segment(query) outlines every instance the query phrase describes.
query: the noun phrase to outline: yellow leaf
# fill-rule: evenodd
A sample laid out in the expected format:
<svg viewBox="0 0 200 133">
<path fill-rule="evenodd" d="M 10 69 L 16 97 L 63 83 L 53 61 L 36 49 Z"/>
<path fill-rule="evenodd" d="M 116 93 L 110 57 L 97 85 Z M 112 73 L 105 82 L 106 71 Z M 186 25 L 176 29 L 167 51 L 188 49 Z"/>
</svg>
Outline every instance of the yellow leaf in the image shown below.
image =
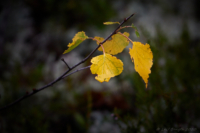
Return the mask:
<svg viewBox="0 0 200 133">
<path fill-rule="evenodd" d="M 102 24 L 106 25 L 119 24 L 121 23 L 117 22 L 105 22 Z"/>
<path fill-rule="evenodd" d="M 133 47 L 129 49 L 131 51 L 129 51 L 131 58 L 134 63 L 135 67 L 135 69 L 143 79 L 146 84 L 146 89 L 147 87 L 149 75 L 151 72 L 150 68 L 152 67 L 153 63 L 153 55 L 149 44 L 145 44 L 145 45 L 139 42 L 131 42 L 133 43 Z"/>
<path fill-rule="evenodd" d="M 107 83 L 110 79 L 110 77 L 109 77 L 105 74 L 101 75 L 98 75 L 94 78 L 97 80 L 102 83 L 102 82 L 106 81 Z"/>
<path fill-rule="evenodd" d="M 103 45 L 105 52 L 106 53 L 110 54 L 115 55 L 122 52 L 127 45 L 128 47 L 129 42 L 127 38 L 120 34 L 116 34 L 114 35 L 113 35 L 111 40 L 106 41 Z M 100 37 L 96 37 L 94 38 L 101 42 L 101 41 L 105 40 L 104 39 Z M 125 32 L 123 34 L 128 37 L 129 35 L 129 33 Z M 97 50 L 102 51 L 103 51 L 101 47 Z M 99 44 L 98 41 L 97 44 Z"/>
<path fill-rule="evenodd" d="M 121 60 L 109 54 L 105 54 L 97 56 L 93 58 L 92 58 L 91 62 L 92 64 L 90 68 L 90 69 L 92 73 L 92 74 L 96 74 L 98 75 L 94 78 L 100 82 L 104 82 L 104 81 L 108 82 L 110 79 L 110 78 L 118 75 L 122 73 L 123 69 L 123 64 Z"/>
<path fill-rule="evenodd" d="M 98 44 L 104 40 L 104 38 L 100 37 L 96 37 L 98 36 L 94 37 L 95 42 L 97 39 L 97 44 L 100 45 Z"/>
<path fill-rule="evenodd" d="M 73 41 L 73 42 L 68 44 L 68 47 L 70 47 L 66 50 L 65 50 L 63 54 L 65 54 L 69 52 L 75 48 L 82 42 L 89 37 L 87 36 L 86 36 L 85 32 L 81 31 L 83 32 L 79 32 L 74 36 Z"/>
</svg>

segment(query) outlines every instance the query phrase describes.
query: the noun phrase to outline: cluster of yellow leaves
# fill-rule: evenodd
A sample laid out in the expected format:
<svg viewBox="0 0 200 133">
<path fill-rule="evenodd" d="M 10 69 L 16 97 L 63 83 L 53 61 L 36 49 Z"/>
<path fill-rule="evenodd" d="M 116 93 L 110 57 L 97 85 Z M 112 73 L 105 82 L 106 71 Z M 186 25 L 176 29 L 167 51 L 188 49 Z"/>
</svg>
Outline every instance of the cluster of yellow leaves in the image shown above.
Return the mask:
<svg viewBox="0 0 200 133">
<path fill-rule="evenodd" d="M 149 44 L 145 44 L 145 45 L 139 42 L 134 42 L 129 38 L 129 33 L 125 32 L 123 33 L 118 33 L 113 35 L 111 39 L 112 40 L 108 40 L 103 44 L 104 52 L 103 55 L 95 56 L 97 57 L 92 58 L 91 62 L 92 64 L 90 68 L 92 74 L 96 74 L 98 75 L 94 78 L 100 82 L 109 81 L 111 77 L 114 77 L 122 73 L 123 69 L 123 62 L 119 59 L 118 59 L 114 56 L 112 56 L 122 52 L 130 42 L 133 44 L 133 47 L 129 49 L 129 53 L 133 62 L 134 62 L 135 68 L 135 69 L 143 79 L 147 87 L 149 75 L 151 72 L 151 68 L 153 64 L 153 55 Z M 86 33 L 82 31 L 83 32 L 78 32 L 73 39 L 73 42 L 68 45 L 69 48 L 62 53 L 64 54 L 69 52 L 80 44 L 84 40 L 90 38 L 84 34 Z M 97 41 L 97 45 L 105 39 L 101 37 L 94 37 L 93 40 Z M 119 24 L 119 22 L 105 22 L 104 24 L 108 25 L 113 24 Z M 139 36 L 137 29 L 134 25 L 130 26 L 136 30 L 136 35 Z M 101 47 L 97 50 L 102 51 L 103 51 Z"/>
</svg>

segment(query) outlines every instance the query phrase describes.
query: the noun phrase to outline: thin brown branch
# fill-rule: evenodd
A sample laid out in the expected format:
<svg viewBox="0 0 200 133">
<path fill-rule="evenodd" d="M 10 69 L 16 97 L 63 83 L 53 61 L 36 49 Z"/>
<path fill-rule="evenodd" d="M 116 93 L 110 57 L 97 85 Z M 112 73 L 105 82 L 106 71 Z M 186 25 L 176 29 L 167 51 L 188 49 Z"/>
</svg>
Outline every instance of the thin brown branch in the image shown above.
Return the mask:
<svg viewBox="0 0 200 133">
<path fill-rule="evenodd" d="M 81 61 L 72 67 L 70 67 L 72 68 L 68 67 L 69 69 L 56 79 L 48 84 L 42 87 L 37 89 L 33 89 L 31 93 L 27 93 L 26 91 L 25 95 L 11 103 L 7 105 L 2 108 L 0 108 L 0 111 L 4 110 L 12 106 L 29 97 L 39 92 L 40 91 L 53 85 L 59 81 L 64 78 L 81 70 L 83 70 L 90 67 L 90 66 L 84 68 L 78 69 L 73 72 L 69 73 L 72 70 L 78 66 L 83 63 L 91 57 L 97 49 L 107 41 L 112 35 L 116 34 L 116 32 L 127 20 L 131 18 L 134 14 L 131 15 L 123 20 L 117 28 L 103 41 L 85 58 Z"/>
<path fill-rule="evenodd" d="M 68 68 L 69 69 L 71 69 L 65 60 L 62 58 L 61 60 L 63 61 Z"/>
<path fill-rule="evenodd" d="M 62 79 L 64 79 L 64 78 L 69 76 L 79 71 L 90 68 L 90 66 L 86 66 L 88 67 L 84 67 L 76 70 L 64 76 Z"/>
</svg>

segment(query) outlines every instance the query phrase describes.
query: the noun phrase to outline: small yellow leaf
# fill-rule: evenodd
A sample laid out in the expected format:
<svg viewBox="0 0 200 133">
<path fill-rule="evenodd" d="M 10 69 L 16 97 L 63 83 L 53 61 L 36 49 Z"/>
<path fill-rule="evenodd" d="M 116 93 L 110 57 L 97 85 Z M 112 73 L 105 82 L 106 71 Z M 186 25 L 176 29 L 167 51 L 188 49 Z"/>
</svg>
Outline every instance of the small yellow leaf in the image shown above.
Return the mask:
<svg viewBox="0 0 200 133">
<path fill-rule="evenodd" d="M 104 38 L 100 37 L 96 37 L 98 36 L 94 37 L 95 42 L 97 40 L 98 41 L 97 44 L 100 45 L 98 44 L 104 40 Z"/>
<path fill-rule="evenodd" d="M 105 22 L 102 24 L 106 25 L 119 24 L 121 23 L 117 22 Z"/>
<path fill-rule="evenodd" d="M 139 42 L 131 42 L 133 43 L 133 47 L 128 50 L 130 50 L 129 53 L 133 62 L 134 62 L 135 68 L 135 69 L 143 79 L 146 84 L 146 89 L 147 87 L 149 75 L 151 72 L 151 70 L 150 70 L 153 64 L 153 55 L 149 44 L 145 44 L 145 45 Z"/>
<path fill-rule="evenodd" d="M 114 35 L 113 35 L 111 40 L 106 41 L 103 45 L 105 52 L 106 53 L 110 54 L 115 55 L 122 52 L 127 45 L 128 47 L 129 42 L 127 38 L 120 34 L 116 34 Z M 94 38 L 101 42 L 102 41 L 105 39 L 100 37 L 96 37 Z M 123 34 L 128 37 L 129 35 L 129 33 L 125 32 Z M 103 51 L 101 47 L 97 50 L 102 51 Z M 99 44 L 98 41 L 97 44 Z"/>
<path fill-rule="evenodd" d="M 69 52 L 75 48 L 82 42 L 89 37 L 87 36 L 86 36 L 85 32 L 81 31 L 83 32 L 79 32 L 74 36 L 73 41 L 73 42 L 68 44 L 68 47 L 70 47 L 66 50 L 65 50 L 63 54 L 65 54 Z"/>
<path fill-rule="evenodd" d="M 100 45 L 98 44 L 104 40 L 104 38 L 95 36 L 94 38 L 95 42 L 96 40 L 98 45 Z M 99 51 L 103 51 L 102 47 L 99 47 L 98 51 L 99 49 Z M 98 41 L 97 42 L 97 40 L 98 40 Z"/>
<path fill-rule="evenodd" d="M 92 73 L 92 74 L 96 74 L 98 75 L 94 78 L 100 82 L 104 82 L 104 81 L 108 82 L 110 79 L 110 78 L 118 75 L 122 73 L 123 69 L 123 64 L 121 60 L 109 54 L 105 54 L 97 56 L 93 58 L 92 58 L 91 62 L 92 64 L 90 68 L 90 69 Z"/>
</svg>

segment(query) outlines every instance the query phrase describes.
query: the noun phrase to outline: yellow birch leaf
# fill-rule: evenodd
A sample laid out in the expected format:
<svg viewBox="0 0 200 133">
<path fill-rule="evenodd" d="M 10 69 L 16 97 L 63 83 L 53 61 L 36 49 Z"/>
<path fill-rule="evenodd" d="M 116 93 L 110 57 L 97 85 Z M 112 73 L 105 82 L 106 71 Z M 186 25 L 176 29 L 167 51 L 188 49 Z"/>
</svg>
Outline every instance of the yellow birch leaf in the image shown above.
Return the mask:
<svg viewBox="0 0 200 133">
<path fill-rule="evenodd" d="M 109 77 L 105 74 L 101 75 L 98 75 L 94 78 L 97 80 L 102 83 L 102 82 L 106 81 L 107 83 L 110 79 L 110 77 Z"/>
<path fill-rule="evenodd" d="M 98 36 L 94 37 L 94 40 L 98 40 L 97 44 L 100 45 L 98 44 L 104 40 L 104 38 L 100 37 L 96 37 Z"/>
<path fill-rule="evenodd" d="M 129 42 L 127 38 L 120 34 L 114 34 L 112 37 L 112 39 L 105 42 L 103 45 L 105 52 L 106 53 L 110 54 L 115 55 L 122 52 L 127 45 L 128 47 Z M 96 37 L 94 38 L 100 41 L 100 42 L 104 40 L 104 39 L 100 37 Z M 129 33 L 125 32 L 123 34 L 128 37 L 129 35 Z M 97 50 L 102 51 L 103 51 L 101 47 Z M 99 45 L 98 41 L 97 44 Z"/>
<path fill-rule="evenodd" d="M 104 82 L 104 81 L 108 82 L 112 76 L 113 77 L 114 77 L 122 73 L 123 69 L 123 62 L 119 59 L 118 59 L 115 57 L 109 54 L 106 54 L 105 52 L 105 54 L 97 56 L 93 58 L 92 58 L 91 62 L 92 64 L 90 68 L 92 74 L 96 74 L 98 75 L 94 78 L 100 82 Z"/>
<path fill-rule="evenodd" d="M 119 24 L 121 23 L 117 22 L 105 22 L 102 24 L 106 25 Z"/>
<path fill-rule="evenodd" d="M 95 42 L 96 40 L 98 45 L 100 45 L 98 44 L 104 40 L 104 38 L 95 36 L 94 38 Z M 99 49 L 99 51 L 103 51 L 102 48 L 103 47 L 99 47 L 98 51 Z M 98 40 L 98 41 L 97 42 L 97 40 Z"/>
<path fill-rule="evenodd" d="M 128 50 L 130 50 L 129 53 L 133 62 L 134 62 L 135 68 L 135 69 L 143 79 L 146 84 L 146 89 L 147 87 L 149 75 L 151 72 L 151 70 L 150 70 L 153 64 L 153 55 L 149 44 L 145 44 L 145 45 L 139 42 L 131 42 L 133 43 L 133 47 Z"/>
<path fill-rule="evenodd" d="M 83 32 L 78 32 L 74 37 L 72 40 L 72 41 L 73 42 L 68 44 L 68 49 L 64 51 L 63 55 L 64 54 L 65 54 L 69 52 L 75 48 L 82 42 L 89 37 L 87 36 L 86 36 L 85 32 L 81 31 Z"/>
</svg>

